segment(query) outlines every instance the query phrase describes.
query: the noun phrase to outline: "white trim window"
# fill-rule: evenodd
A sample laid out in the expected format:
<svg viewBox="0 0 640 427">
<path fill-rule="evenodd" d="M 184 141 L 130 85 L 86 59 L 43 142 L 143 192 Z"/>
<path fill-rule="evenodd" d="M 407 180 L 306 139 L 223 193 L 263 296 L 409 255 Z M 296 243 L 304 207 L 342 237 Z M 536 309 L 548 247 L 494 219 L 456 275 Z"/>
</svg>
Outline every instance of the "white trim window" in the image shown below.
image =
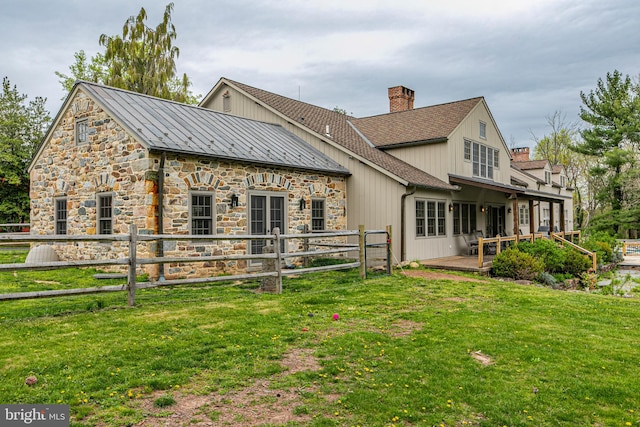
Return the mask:
<svg viewBox="0 0 640 427">
<path fill-rule="evenodd" d="M 76 145 L 80 145 L 88 143 L 88 133 L 89 135 L 88 119 L 76 119 L 75 124 L 75 131 Z"/>
<path fill-rule="evenodd" d="M 519 208 L 519 221 L 520 225 L 524 225 L 528 226 L 530 223 L 530 213 L 529 206 L 527 205 L 520 205 Z"/>
<path fill-rule="evenodd" d="M 482 121 L 480 121 L 479 124 L 479 135 L 481 139 L 487 139 L 486 132 L 486 123 Z"/>
<path fill-rule="evenodd" d="M 194 192 L 196 191 L 190 193 L 189 203 L 190 225 L 190 232 L 194 235 L 209 235 L 214 234 L 214 227 L 215 223 L 214 221 L 215 201 L 214 194 L 210 192 Z"/>
<path fill-rule="evenodd" d="M 545 179 L 544 179 L 546 184 L 551 184 L 551 177 L 552 175 L 550 171 L 545 170 L 544 173 Z"/>
</svg>

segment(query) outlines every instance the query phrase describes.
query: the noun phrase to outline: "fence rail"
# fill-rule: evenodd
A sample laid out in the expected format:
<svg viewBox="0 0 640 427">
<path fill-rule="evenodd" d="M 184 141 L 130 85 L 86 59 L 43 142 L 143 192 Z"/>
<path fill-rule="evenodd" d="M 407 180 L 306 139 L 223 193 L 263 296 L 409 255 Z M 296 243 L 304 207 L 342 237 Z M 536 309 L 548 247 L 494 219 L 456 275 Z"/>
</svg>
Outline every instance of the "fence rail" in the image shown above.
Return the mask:
<svg viewBox="0 0 640 427">
<path fill-rule="evenodd" d="M 128 235 L 99 235 L 91 236 L 47 235 L 40 236 L 34 235 L 0 234 L 0 244 L 70 242 L 128 242 L 129 246 L 128 256 L 119 258 L 14 264 L 0 264 L 0 271 L 13 270 L 44 270 L 74 267 L 109 266 L 128 266 L 127 284 L 84 288 L 0 294 L 0 300 L 11 300 L 41 298 L 109 292 L 128 291 L 128 305 L 135 305 L 135 290 L 167 286 L 225 281 L 267 279 L 275 280 L 276 285 L 275 289 L 279 294 L 282 290 L 282 277 L 289 275 L 325 271 L 359 268 L 361 278 L 366 277 L 364 225 L 357 230 L 307 233 L 303 234 L 280 234 L 278 228 L 270 235 L 160 235 L 138 234 L 137 227 L 132 224 Z M 273 266 L 272 271 L 260 271 L 251 273 L 197 278 L 171 279 L 147 282 L 137 282 L 137 267 L 143 265 L 173 263 L 194 263 L 216 261 L 236 261 L 239 260 L 263 260 L 264 264 Z M 250 241 L 261 240 L 271 243 L 273 251 L 260 254 L 242 254 L 209 256 L 159 257 L 137 258 L 137 247 L 140 242 L 158 241 L 161 245 L 165 241 Z M 306 267 L 290 270 L 283 270 L 281 266 L 287 258 L 303 258 L 333 255 L 348 252 L 358 252 L 358 261 L 317 267 Z M 281 241 L 302 239 L 304 243 L 304 250 L 300 252 L 280 252 Z M 326 242 L 326 238 L 349 237 L 358 236 L 358 244 L 335 244 L 336 248 L 326 249 L 332 245 Z M 320 242 L 314 243 L 314 239 L 324 239 Z M 311 250 L 316 246 L 322 249 Z"/>
<path fill-rule="evenodd" d="M 623 243 L 622 252 L 623 256 L 635 256 L 640 255 L 640 241 L 624 241 Z"/>
</svg>

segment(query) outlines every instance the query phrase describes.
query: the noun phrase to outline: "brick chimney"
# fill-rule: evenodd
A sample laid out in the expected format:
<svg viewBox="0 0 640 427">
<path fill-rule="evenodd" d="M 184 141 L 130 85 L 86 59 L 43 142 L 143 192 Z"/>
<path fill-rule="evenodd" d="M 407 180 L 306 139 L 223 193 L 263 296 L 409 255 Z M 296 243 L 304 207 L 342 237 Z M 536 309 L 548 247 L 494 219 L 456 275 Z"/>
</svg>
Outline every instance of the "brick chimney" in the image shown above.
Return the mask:
<svg viewBox="0 0 640 427">
<path fill-rule="evenodd" d="M 516 148 L 512 148 L 511 151 L 512 157 L 514 162 L 529 161 L 530 159 L 529 155 L 530 155 L 529 147 L 520 147 Z"/>
<path fill-rule="evenodd" d="M 395 112 L 411 110 L 414 108 L 415 93 L 414 91 L 403 86 L 396 86 L 388 89 L 388 95 L 390 103 L 390 111 L 391 113 Z"/>
</svg>

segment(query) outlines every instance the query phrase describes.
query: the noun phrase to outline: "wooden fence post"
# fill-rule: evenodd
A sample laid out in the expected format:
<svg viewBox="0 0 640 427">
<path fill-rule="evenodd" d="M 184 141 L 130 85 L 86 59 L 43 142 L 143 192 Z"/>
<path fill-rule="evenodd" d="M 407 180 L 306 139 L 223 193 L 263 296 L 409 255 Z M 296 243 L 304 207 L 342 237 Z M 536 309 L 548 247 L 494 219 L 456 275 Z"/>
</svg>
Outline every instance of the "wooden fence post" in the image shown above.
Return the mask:
<svg viewBox="0 0 640 427">
<path fill-rule="evenodd" d="M 484 244 L 483 239 L 482 237 L 478 237 L 478 268 L 482 268 L 483 266 L 483 255 Z"/>
<path fill-rule="evenodd" d="M 130 307 L 135 305 L 136 276 L 137 254 L 137 227 L 135 224 L 131 224 L 129 230 L 129 260 L 128 283 L 127 285 L 128 289 L 128 303 Z"/>
<path fill-rule="evenodd" d="M 365 229 L 364 225 L 359 225 L 359 258 L 360 264 L 359 271 L 359 275 L 361 279 L 366 279 L 366 272 L 365 249 Z"/>
<path fill-rule="evenodd" d="M 306 237 L 303 240 L 303 252 L 307 253 L 308 251 L 309 253 L 309 239 L 310 238 Z M 310 256 L 306 255 L 303 258 L 303 266 L 308 268 L 309 264 L 309 257 Z M 304 224 L 303 233 L 308 235 L 309 231 L 309 226 L 308 224 Z"/>
<path fill-rule="evenodd" d="M 274 253 L 276 254 L 275 265 L 275 270 L 277 274 L 276 281 L 276 293 L 281 295 L 282 291 L 282 256 L 280 244 L 281 244 L 280 230 L 278 226 L 273 229 L 273 235 L 275 236 L 274 247 Z"/>
</svg>

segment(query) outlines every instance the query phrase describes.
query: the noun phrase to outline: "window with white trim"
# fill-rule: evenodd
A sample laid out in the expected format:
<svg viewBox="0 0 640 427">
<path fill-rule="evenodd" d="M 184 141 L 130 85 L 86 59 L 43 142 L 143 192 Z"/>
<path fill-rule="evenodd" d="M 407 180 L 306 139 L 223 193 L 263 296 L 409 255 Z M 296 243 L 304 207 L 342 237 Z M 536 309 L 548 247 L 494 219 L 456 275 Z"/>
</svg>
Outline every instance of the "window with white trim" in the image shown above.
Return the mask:
<svg viewBox="0 0 640 427">
<path fill-rule="evenodd" d="M 98 194 L 97 207 L 97 222 L 98 234 L 113 234 L 113 193 L 104 193 L 102 194 Z"/>
<path fill-rule="evenodd" d="M 55 229 L 57 235 L 67 235 L 67 198 L 65 197 L 63 198 L 57 198 L 55 201 Z"/>
<path fill-rule="evenodd" d="M 545 183 L 550 184 L 551 184 L 551 172 L 549 171 L 545 171 Z"/>
<path fill-rule="evenodd" d="M 520 205 L 519 208 L 519 223 L 522 225 L 529 225 L 530 223 L 530 219 L 529 221 L 530 215 L 529 206 L 527 205 Z"/>
<path fill-rule="evenodd" d="M 469 161 L 471 160 L 471 141 L 465 139 L 464 142 L 464 160 Z"/>
<path fill-rule="evenodd" d="M 311 199 L 311 213 L 312 231 L 318 231 L 325 230 L 325 199 Z"/>
<path fill-rule="evenodd" d="M 214 194 L 209 192 L 192 192 L 190 195 L 190 214 L 191 234 L 196 235 L 207 235 L 214 234 Z"/>
<path fill-rule="evenodd" d="M 479 123 L 479 134 L 480 138 L 485 139 L 486 139 L 486 123 L 481 121 Z"/>
<path fill-rule="evenodd" d="M 88 141 L 88 135 L 89 131 L 88 124 L 88 119 L 77 119 L 75 123 L 75 136 L 77 145 L 86 144 Z"/>
<path fill-rule="evenodd" d="M 560 184 L 563 188 L 564 187 L 566 186 L 566 177 L 564 175 L 560 175 Z"/>
</svg>

